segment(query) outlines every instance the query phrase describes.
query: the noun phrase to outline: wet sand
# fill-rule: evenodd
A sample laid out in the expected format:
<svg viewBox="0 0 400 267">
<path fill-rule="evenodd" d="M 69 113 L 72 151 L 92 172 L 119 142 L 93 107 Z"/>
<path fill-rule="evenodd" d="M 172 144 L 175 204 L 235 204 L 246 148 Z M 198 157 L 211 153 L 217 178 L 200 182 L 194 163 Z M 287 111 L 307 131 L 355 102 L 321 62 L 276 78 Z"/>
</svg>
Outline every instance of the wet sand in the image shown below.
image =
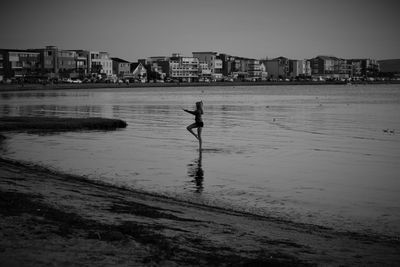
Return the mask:
<svg viewBox="0 0 400 267">
<path fill-rule="evenodd" d="M 346 232 L 336 232 L 332 229 L 263 217 L 205 206 L 176 201 L 172 199 L 89 181 L 84 178 L 56 172 L 40 167 L 0 158 L 0 226 L 0 261 L 3 266 L 42 266 L 51 264 L 65 266 L 106 266 L 110 265 L 151 266 L 255 266 L 309 266 L 400 266 L 400 242 L 398 238 L 379 236 L 372 236 Z"/>
</svg>

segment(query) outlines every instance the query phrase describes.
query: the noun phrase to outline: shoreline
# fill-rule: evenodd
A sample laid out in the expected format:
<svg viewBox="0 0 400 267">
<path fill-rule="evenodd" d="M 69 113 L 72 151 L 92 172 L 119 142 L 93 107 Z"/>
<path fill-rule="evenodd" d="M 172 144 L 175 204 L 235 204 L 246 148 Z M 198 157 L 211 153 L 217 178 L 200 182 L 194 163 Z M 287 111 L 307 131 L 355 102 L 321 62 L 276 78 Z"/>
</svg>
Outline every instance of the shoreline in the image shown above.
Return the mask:
<svg viewBox="0 0 400 267">
<path fill-rule="evenodd" d="M 200 83 L 133 83 L 127 84 L 123 83 L 119 84 L 109 83 L 95 83 L 73 84 L 48 84 L 44 85 L 40 84 L 26 84 L 22 85 L 18 84 L 0 84 L 0 92 L 40 90 L 52 90 L 83 89 L 104 89 L 109 88 L 113 89 L 122 88 L 137 88 L 170 87 L 211 87 L 242 86 L 299 86 L 344 85 L 364 85 L 387 84 L 400 84 L 400 81 L 380 81 L 358 82 L 353 82 L 349 84 L 345 82 L 338 81 L 326 82 L 299 81 L 289 82 L 222 82 Z"/>
<path fill-rule="evenodd" d="M 292 223 L 282 220 L 258 216 L 180 201 L 173 199 L 91 181 L 83 177 L 59 173 L 45 168 L 0 157 L 0 174 L 2 178 L 0 184 L 1 225 L 0 258 L 3 262 L 16 264 L 20 266 L 37 266 L 51 262 L 89 265 L 94 266 L 119 261 L 123 264 L 174 266 L 213 266 L 257 264 L 277 266 L 360 265 L 376 266 L 400 264 L 400 239 L 345 232 L 337 232 L 332 229 L 311 225 Z M 36 259 L 34 246 L 38 244 L 42 244 L 46 254 Z M 83 250 L 78 258 L 69 258 L 70 253 L 76 253 L 76 245 Z M 135 253 L 130 255 L 127 251 L 135 246 Z M 102 247 L 101 252 L 94 249 L 98 246 Z M 93 254 L 100 258 L 93 261 Z M 22 246 L 13 246 L 15 241 Z"/>
</svg>

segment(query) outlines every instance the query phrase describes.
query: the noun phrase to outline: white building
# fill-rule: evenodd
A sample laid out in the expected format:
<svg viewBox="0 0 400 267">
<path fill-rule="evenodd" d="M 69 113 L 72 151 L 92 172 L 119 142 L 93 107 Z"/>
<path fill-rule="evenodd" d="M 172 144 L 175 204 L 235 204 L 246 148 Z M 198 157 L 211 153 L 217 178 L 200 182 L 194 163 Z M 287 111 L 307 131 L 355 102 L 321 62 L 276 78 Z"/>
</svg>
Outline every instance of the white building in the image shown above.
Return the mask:
<svg viewBox="0 0 400 267">
<path fill-rule="evenodd" d="M 211 78 L 211 74 L 212 74 L 210 69 L 207 63 L 208 62 L 199 62 L 199 77 L 203 77 L 204 79 L 204 77 Z"/>
<path fill-rule="evenodd" d="M 260 65 L 261 77 L 262 80 L 266 80 L 268 77 L 268 73 L 266 67 L 264 63 L 260 61 Z"/>
<path fill-rule="evenodd" d="M 261 75 L 262 71 L 261 70 L 260 61 L 258 60 L 249 60 L 247 63 L 247 70 L 249 77 L 256 78 L 260 78 L 261 80 Z"/>
<path fill-rule="evenodd" d="M 107 52 L 98 52 L 90 51 L 89 54 L 89 65 L 91 69 L 91 72 L 94 73 L 104 74 L 107 76 L 112 76 L 113 74 L 113 67 L 112 60 Z"/>
<path fill-rule="evenodd" d="M 169 75 L 172 79 L 176 79 L 185 82 L 191 82 L 198 79 L 199 69 L 199 59 L 194 57 L 183 57 L 179 54 L 173 54 L 171 58 L 170 56 L 169 63 Z"/>
</svg>

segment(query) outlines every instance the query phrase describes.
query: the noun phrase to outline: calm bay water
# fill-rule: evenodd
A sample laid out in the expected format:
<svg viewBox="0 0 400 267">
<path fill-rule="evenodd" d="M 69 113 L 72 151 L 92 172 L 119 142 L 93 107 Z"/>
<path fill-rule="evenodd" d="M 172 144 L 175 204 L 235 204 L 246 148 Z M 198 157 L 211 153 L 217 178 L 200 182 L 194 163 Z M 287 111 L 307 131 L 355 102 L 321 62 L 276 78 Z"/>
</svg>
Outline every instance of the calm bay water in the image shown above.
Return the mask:
<svg viewBox="0 0 400 267">
<path fill-rule="evenodd" d="M 162 88 L 46 91 L 1 93 L 0 116 L 106 117 L 123 119 L 128 122 L 128 128 L 111 132 L 81 132 L 39 136 L 16 133 L 11 134 L 1 149 L 5 157 L 37 163 L 61 171 L 85 176 L 94 179 L 196 202 L 225 207 L 302 222 L 334 227 L 341 230 L 368 231 L 400 235 L 400 89 L 398 85 L 360 85 L 356 86 L 317 86 Z M 193 121 L 193 116 L 182 111 L 182 108 L 194 109 L 194 103 L 201 99 L 204 103 L 204 115 L 205 127 L 203 131 L 204 152 L 199 154 L 197 141 L 184 128 Z"/>
</svg>

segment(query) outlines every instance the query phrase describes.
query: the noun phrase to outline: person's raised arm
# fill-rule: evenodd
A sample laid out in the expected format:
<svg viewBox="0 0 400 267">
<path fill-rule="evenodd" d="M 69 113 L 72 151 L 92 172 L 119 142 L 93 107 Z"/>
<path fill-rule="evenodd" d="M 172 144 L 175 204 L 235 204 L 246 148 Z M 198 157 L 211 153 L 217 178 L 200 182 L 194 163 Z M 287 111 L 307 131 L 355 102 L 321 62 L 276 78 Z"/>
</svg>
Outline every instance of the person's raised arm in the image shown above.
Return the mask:
<svg viewBox="0 0 400 267">
<path fill-rule="evenodd" d="M 190 111 L 186 109 L 183 109 L 184 111 L 193 115 L 197 115 L 196 114 L 194 111 Z"/>
</svg>

